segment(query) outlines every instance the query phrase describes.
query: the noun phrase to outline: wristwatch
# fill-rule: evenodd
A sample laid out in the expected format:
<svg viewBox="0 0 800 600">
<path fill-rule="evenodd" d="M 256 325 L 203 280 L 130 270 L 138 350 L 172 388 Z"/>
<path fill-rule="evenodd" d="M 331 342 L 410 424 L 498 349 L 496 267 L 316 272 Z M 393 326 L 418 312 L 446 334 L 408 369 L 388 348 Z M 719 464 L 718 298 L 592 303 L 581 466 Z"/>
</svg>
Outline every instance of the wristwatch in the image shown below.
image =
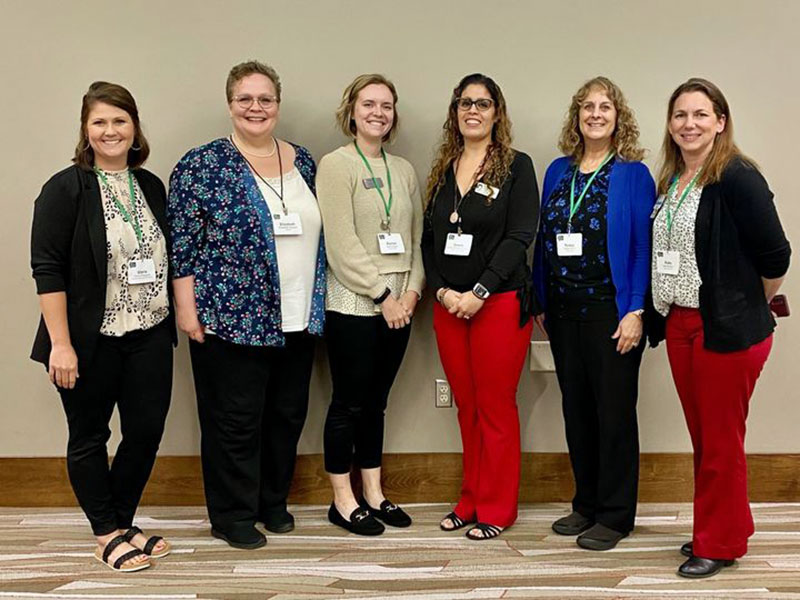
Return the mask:
<svg viewBox="0 0 800 600">
<path fill-rule="evenodd" d="M 635 315 L 641 319 L 643 319 L 644 309 L 638 309 L 630 312 Z"/>
<path fill-rule="evenodd" d="M 388 297 L 391 293 L 391 290 L 387 287 L 386 287 L 383 293 L 377 297 L 373 299 L 374 304 L 379 305 L 383 303 Z"/>
<path fill-rule="evenodd" d="M 476 283 L 472 289 L 472 293 L 478 298 L 482 300 L 486 300 L 490 296 L 490 292 L 480 283 Z"/>
</svg>

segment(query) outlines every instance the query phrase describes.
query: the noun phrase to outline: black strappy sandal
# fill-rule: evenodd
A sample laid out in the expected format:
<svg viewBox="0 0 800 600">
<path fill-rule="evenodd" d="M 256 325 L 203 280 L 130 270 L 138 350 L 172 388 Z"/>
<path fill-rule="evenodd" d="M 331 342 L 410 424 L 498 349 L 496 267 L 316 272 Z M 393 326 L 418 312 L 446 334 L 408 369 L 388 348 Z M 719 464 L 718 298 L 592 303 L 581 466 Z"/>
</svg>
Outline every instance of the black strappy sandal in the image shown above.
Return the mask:
<svg viewBox="0 0 800 600">
<path fill-rule="evenodd" d="M 120 572 L 133 572 L 145 569 L 151 566 L 149 559 L 125 568 L 124 564 L 131 559 L 145 554 L 142 550 L 134 549 L 125 553 L 116 559 L 113 564 L 108 562 L 109 556 L 120 544 L 129 542 L 124 535 L 118 535 L 112 539 L 107 543 L 102 551 L 98 547 L 94 555 L 96 559 L 113 570 Z"/>
<path fill-rule="evenodd" d="M 157 559 L 162 558 L 170 554 L 171 550 L 171 545 L 162 536 L 151 536 L 147 541 L 141 551 L 148 556 Z M 129 544 L 132 540 L 136 535 L 140 534 L 144 535 L 143 531 L 136 526 L 132 526 L 122 535 Z M 165 546 L 161 551 L 154 553 L 153 550 L 159 541 L 164 541 Z"/>
<path fill-rule="evenodd" d="M 479 522 L 471 529 L 466 533 L 466 537 L 472 540 L 486 540 L 494 538 L 500 535 L 504 530 L 504 528 L 489 524 Z M 482 535 L 476 535 L 472 533 L 472 529 L 476 529 L 480 531 Z"/>
<path fill-rule="evenodd" d="M 451 512 L 444 517 L 440 523 L 440 529 L 444 531 L 449 532 L 455 531 L 461 529 L 466 526 L 475 522 L 474 520 L 470 521 L 465 520 L 460 518 L 455 512 Z M 443 521 L 448 520 L 448 519 L 452 522 L 453 526 L 448 528 L 443 525 Z"/>
</svg>

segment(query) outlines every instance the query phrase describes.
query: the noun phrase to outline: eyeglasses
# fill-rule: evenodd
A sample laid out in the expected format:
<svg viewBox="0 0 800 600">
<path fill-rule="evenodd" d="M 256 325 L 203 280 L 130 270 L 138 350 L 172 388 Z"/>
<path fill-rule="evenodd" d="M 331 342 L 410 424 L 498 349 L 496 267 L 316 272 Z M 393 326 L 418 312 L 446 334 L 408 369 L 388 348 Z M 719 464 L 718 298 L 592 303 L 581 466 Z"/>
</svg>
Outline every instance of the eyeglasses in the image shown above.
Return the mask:
<svg viewBox="0 0 800 600">
<path fill-rule="evenodd" d="M 482 98 L 474 100 L 467 97 L 463 97 L 455 100 L 455 104 L 459 110 L 466 112 L 469 111 L 474 104 L 480 112 L 486 112 L 493 106 L 494 102 L 492 99 Z"/>
<path fill-rule="evenodd" d="M 269 110 L 275 107 L 279 102 L 278 98 L 271 96 L 260 96 L 256 98 L 249 95 L 233 96 L 233 100 L 241 109 L 245 110 L 251 108 L 256 100 L 260 107 L 265 110 Z"/>
</svg>

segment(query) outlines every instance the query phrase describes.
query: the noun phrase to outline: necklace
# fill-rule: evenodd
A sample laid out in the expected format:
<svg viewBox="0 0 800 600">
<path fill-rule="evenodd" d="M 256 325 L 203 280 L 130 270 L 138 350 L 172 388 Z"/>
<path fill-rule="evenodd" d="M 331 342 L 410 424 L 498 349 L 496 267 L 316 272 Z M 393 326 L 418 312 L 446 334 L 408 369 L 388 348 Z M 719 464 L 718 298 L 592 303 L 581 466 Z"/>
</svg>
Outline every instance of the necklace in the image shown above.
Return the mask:
<svg viewBox="0 0 800 600">
<path fill-rule="evenodd" d="M 460 157 L 455 160 L 454 165 L 454 197 L 453 210 L 449 217 L 450 224 L 458 224 L 459 234 L 460 228 L 461 217 L 459 212 L 461 205 L 466 197 L 475 185 L 477 181 L 482 174 L 483 169 L 491 153 L 492 148 L 491 145 L 487 148 L 482 160 L 472 176 L 468 187 L 462 196 L 458 187 L 457 177 L 458 167 L 460 161 Z"/>
<path fill-rule="evenodd" d="M 273 136 L 272 138 L 273 144 L 273 148 L 269 153 L 265 154 L 258 154 L 254 152 L 249 151 L 245 149 L 241 142 L 234 144 L 240 151 L 251 156 L 259 158 L 269 158 L 273 156 L 276 152 L 278 146 L 277 141 Z M 236 139 L 235 133 L 231 135 L 232 140 Z"/>
</svg>

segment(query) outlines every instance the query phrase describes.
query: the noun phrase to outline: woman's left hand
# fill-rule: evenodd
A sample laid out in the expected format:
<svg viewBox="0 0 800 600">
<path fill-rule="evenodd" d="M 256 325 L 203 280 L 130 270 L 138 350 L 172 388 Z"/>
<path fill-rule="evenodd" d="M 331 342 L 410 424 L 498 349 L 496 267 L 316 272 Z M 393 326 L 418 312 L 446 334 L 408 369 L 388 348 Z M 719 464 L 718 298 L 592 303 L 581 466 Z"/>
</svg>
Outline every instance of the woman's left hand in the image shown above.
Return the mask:
<svg viewBox="0 0 800 600">
<path fill-rule="evenodd" d="M 416 291 L 408 290 L 400 296 L 399 303 L 405 308 L 408 313 L 409 317 L 413 317 L 417 303 L 419 299 L 419 296 Z"/>
<path fill-rule="evenodd" d="M 485 302 L 479 298 L 474 294 L 470 292 L 466 292 L 461 295 L 457 303 L 454 304 L 449 310 L 450 314 L 455 314 L 458 318 L 469 319 L 477 313 L 481 309 Z"/>
<path fill-rule="evenodd" d="M 643 329 L 642 318 L 634 312 L 630 312 L 623 317 L 611 338 L 618 340 L 616 350 L 623 355 L 639 345 Z"/>
</svg>

